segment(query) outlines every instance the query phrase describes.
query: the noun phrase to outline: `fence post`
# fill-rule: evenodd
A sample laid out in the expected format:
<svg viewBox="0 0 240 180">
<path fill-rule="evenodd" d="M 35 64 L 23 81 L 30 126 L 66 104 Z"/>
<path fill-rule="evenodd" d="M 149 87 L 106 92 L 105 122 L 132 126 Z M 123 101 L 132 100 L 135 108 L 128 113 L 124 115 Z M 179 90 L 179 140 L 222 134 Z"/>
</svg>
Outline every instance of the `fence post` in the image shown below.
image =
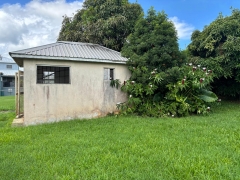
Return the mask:
<svg viewBox="0 0 240 180">
<path fill-rule="evenodd" d="M 18 101 L 17 99 L 18 103 L 18 108 L 17 106 L 18 109 L 18 114 L 17 115 L 19 118 L 20 114 L 20 71 L 18 71 Z"/>
<path fill-rule="evenodd" d="M 15 75 L 15 112 L 18 117 L 18 72 L 16 72 Z"/>
</svg>

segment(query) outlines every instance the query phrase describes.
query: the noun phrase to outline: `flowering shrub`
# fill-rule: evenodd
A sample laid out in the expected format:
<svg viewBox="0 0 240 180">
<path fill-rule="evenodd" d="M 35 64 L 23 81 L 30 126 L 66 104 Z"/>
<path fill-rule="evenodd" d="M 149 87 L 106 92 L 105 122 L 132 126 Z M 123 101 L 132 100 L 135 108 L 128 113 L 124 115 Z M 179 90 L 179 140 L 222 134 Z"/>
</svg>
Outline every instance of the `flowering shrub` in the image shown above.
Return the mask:
<svg viewBox="0 0 240 180">
<path fill-rule="evenodd" d="M 145 77 L 147 73 L 149 77 L 144 83 L 131 80 L 125 81 L 122 85 L 121 89 L 129 94 L 128 101 L 118 106 L 122 113 L 125 114 L 135 113 L 141 115 L 152 116 L 156 117 L 169 116 L 175 117 L 176 116 L 185 116 L 192 113 L 201 114 L 205 114 L 210 111 L 209 104 L 215 102 L 218 98 L 214 93 L 210 91 L 210 87 L 209 85 L 213 78 L 212 74 L 213 74 L 212 70 L 208 70 L 204 67 L 193 65 L 191 63 L 181 67 L 174 67 L 164 72 L 160 72 L 156 69 L 149 71 L 145 71 L 147 67 L 137 67 L 131 68 L 134 75 L 135 71 L 142 72 L 142 74 L 144 70 Z"/>
</svg>

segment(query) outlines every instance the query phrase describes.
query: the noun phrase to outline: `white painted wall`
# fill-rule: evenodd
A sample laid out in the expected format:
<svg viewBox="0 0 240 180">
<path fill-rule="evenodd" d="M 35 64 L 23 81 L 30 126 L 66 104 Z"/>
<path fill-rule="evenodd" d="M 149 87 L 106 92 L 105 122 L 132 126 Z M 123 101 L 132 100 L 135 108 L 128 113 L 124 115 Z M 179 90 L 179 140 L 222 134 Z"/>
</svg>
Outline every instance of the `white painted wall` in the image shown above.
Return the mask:
<svg viewBox="0 0 240 180">
<path fill-rule="evenodd" d="M 65 120 L 69 120 L 77 118 L 82 119 L 86 119 L 98 117 L 106 115 L 107 113 L 116 111 L 116 102 L 124 102 L 126 99 L 126 95 L 115 88 L 110 87 L 110 81 L 104 81 L 104 68 L 114 68 L 115 79 L 119 79 L 122 82 L 130 77 L 130 73 L 125 65 L 117 64 L 93 63 L 84 62 L 62 61 L 54 61 L 24 60 L 24 125 L 31 125 L 49 122 L 53 122 Z M 37 65 L 70 66 L 70 84 L 36 84 L 37 75 L 36 71 Z"/>
</svg>

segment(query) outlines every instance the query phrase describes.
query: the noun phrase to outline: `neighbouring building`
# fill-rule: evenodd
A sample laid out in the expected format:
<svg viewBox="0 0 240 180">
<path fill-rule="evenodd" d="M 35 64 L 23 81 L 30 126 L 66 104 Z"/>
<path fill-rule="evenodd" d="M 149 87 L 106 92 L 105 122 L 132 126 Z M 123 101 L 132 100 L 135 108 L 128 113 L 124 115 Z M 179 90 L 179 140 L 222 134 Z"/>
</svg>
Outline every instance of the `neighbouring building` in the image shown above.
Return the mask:
<svg viewBox="0 0 240 180">
<path fill-rule="evenodd" d="M 23 125 L 29 125 L 75 119 L 86 119 L 104 116 L 109 113 L 116 111 L 116 104 L 119 102 L 124 102 L 127 98 L 126 94 L 117 89 L 110 86 L 111 80 L 119 79 L 122 82 L 130 77 L 130 73 L 126 65 L 127 59 L 121 56 L 119 52 L 107 48 L 96 44 L 60 41 L 55 43 L 27 49 L 11 52 L 9 54 L 19 66 L 24 68 L 24 76 L 23 80 L 24 92 L 24 112 Z"/>
<path fill-rule="evenodd" d="M 18 70 L 19 68 L 15 61 L 9 58 L 3 57 L 0 54 L 0 96 L 4 96 L 15 95 L 15 74 Z"/>
</svg>

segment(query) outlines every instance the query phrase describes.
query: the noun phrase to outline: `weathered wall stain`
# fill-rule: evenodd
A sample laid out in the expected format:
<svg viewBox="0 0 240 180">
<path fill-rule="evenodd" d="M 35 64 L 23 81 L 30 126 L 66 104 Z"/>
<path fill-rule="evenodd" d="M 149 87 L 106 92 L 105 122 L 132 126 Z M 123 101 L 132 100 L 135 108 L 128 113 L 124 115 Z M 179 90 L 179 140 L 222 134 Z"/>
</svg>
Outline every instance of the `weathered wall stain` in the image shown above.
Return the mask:
<svg viewBox="0 0 240 180">
<path fill-rule="evenodd" d="M 42 123 L 76 119 L 86 119 L 104 116 L 108 113 L 116 111 L 116 102 L 124 102 L 126 99 L 126 94 L 124 94 L 119 90 L 110 86 L 110 80 L 104 81 L 104 68 L 115 68 L 115 78 L 123 81 L 129 78 L 130 74 L 126 66 L 124 65 L 97 63 L 92 63 L 53 61 L 26 60 L 24 63 L 25 78 L 24 79 L 25 93 L 24 102 L 25 100 L 24 109 L 24 121 L 25 125 L 37 124 Z M 66 66 L 70 66 L 70 84 L 36 84 L 36 69 L 37 65 Z"/>
</svg>

